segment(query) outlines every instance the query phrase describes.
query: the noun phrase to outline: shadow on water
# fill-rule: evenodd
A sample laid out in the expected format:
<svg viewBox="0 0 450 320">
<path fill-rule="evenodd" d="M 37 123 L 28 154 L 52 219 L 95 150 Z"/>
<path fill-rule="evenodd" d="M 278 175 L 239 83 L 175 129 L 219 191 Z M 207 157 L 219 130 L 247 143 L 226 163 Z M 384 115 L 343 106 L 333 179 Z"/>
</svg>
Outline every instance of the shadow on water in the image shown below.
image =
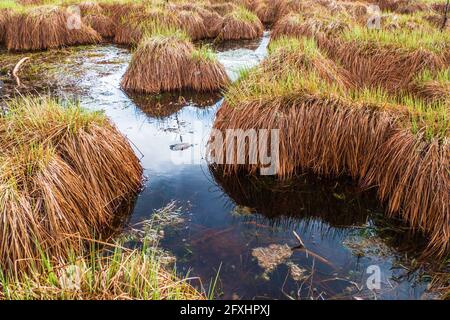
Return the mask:
<svg viewBox="0 0 450 320">
<path fill-rule="evenodd" d="M 423 239 L 413 235 L 399 221 L 384 219 L 382 210 L 373 194 L 362 192 L 347 180 L 327 180 L 308 174 L 286 181 L 280 181 L 273 177 L 237 176 L 224 176 L 219 168 L 210 167 L 210 173 L 217 187 L 209 191 L 222 207 L 222 211 L 228 219 L 220 224 L 200 223 L 194 218 L 188 222 L 185 229 L 170 233 L 163 244 L 177 254 L 179 265 L 193 268 L 193 273 L 202 275 L 203 279 L 214 276 L 215 269 L 210 268 L 222 264 L 220 275 L 223 298 L 256 298 L 333 299 L 358 297 L 363 298 L 419 298 L 425 287 L 419 283 L 412 285 L 419 277 L 418 273 L 410 273 L 399 267 L 407 263 L 403 255 L 417 251 L 417 247 L 398 250 L 396 242 L 420 243 Z M 380 289 L 373 291 L 366 289 L 367 268 L 373 264 L 380 268 L 382 281 Z M 262 257 L 256 254 L 275 245 L 287 247 L 276 256 L 264 253 Z M 273 270 L 264 269 L 268 262 L 263 259 L 272 259 L 276 266 Z M 301 247 L 297 236 L 303 241 Z M 212 214 L 221 214 L 216 210 Z"/>
<path fill-rule="evenodd" d="M 187 106 L 196 107 L 202 109 L 206 109 L 214 105 L 223 98 L 218 94 L 212 94 L 208 93 L 202 94 L 195 94 L 191 92 L 168 93 L 157 95 L 147 95 L 145 94 L 126 92 L 131 101 L 145 113 L 148 117 L 158 119 L 164 119 L 178 112 Z"/>
</svg>

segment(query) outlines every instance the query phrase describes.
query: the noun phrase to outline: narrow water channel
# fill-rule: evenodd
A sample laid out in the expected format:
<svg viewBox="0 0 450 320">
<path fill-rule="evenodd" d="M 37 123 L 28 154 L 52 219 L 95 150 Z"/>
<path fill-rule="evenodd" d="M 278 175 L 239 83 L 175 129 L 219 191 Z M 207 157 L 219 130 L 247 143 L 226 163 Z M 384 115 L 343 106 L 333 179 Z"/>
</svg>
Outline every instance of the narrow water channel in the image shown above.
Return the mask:
<svg viewBox="0 0 450 320">
<path fill-rule="evenodd" d="M 220 279 L 216 292 L 219 298 L 238 299 L 358 298 L 419 299 L 425 292 L 427 283 L 419 271 L 411 272 L 404 268 L 406 253 L 414 252 L 409 246 L 417 240 L 393 233 L 374 194 L 362 192 L 349 181 L 330 181 L 306 174 L 293 180 L 281 182 L 272 177 L 223 177 L 218 170 L 209 167 L 204 158 L 206 142 L 217 110 L 223 99 L 219 96 L 149 97 L 129 96 L 120 90 L 119 83 L 131 57 L 129 49 L 109 45 L 82 48 L 72 52 L 64 59 L 49 63 L 49 68 L 57 72 L 59 85 L 55 90 L 58 95 L 78 99 L 84 107 L 95 110 L 103 110 L 132 143 L 136 152 L 141 158 L 147 179 L 145 187 L 138 197 L 130 220 L 131 224 L 148 218 L 154 210 L 163 207 L 174 200 L 182 207 L 185 220 L 183 227 L 168 228 L 162 246 L 175 254 L 179 271 L 200 277 L 205 285 L 218 274 Z M 265 56 L 269 37 L 268 33 L 257 41 L 227 44 L 215 47 L 230 77 L 236 80 L 240 69 L 257 65 Z M 379 268 L 381 274 L 381 289 L 370 291 L 366 284 L 370 271 Z M 177 151 L 173 146 L 180 143 L 189 144 L 189 149 Z M 299 237 L 307 249 L 299 248 Z"/>
</svg>

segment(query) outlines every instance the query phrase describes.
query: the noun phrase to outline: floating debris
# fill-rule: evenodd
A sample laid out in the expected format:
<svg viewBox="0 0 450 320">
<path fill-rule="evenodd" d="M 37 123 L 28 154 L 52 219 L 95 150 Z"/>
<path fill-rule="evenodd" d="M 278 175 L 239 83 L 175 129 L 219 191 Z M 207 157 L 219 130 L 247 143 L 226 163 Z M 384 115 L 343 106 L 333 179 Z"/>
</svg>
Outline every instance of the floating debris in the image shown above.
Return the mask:
<svg viewBox="0 0 450 320">
<path fill-rule="evenodd" d="M 252 256 L 256 258 L 258 262 L 259 266 L 265 269 L 265 274 L 269 273 L 275 269 L 279 265 L 283 263 L 292 255 L 292 251 L 287 244 L 282 245 L 272 244 L 267 247 L 259 247 L 252 250 Z"/>
<path fill-rule="evenodd" d="M 393 253 L 391 251 L 388 247 L 380 238 L 372 236 L 367 237 L 357 236 L 351 236 L 343 241 L 343 245 L 345 245 L 351 251 L 353 255 L 360 257 L 368 257 L 372 256 L 385 257 Z"/>
<path fill-rule="evenodd" d="M 293 280 L 298 281 L 303 281 L 307 279 L 309 277 L 308 270 L 305 269 L 292 262 L 287 263 L 287 264 L 289 268 L 289 273 Z"/>
<path fill-rule="evenodd" d="M 165 127 L 164 132 L 172 132 L 179 133 L 179 128 L 169 127 L 170 128 L 166 128 Z"/>
<path fill-rule="evenodd" d="M 235 206 L 231 212 L 233 216 L 246 216 L 253 215 L 257 211 L 253 208 L 245 206 L 238 205 L 236 206 Z"/>
<path fill-rule="evenodd" d="M 176 144 L 170 145 L 170 149 L 173 151 L 182 151 L 187 149 L 193 146 L 193 144 L 183 143 L 180 143 Z"/>
</svg>

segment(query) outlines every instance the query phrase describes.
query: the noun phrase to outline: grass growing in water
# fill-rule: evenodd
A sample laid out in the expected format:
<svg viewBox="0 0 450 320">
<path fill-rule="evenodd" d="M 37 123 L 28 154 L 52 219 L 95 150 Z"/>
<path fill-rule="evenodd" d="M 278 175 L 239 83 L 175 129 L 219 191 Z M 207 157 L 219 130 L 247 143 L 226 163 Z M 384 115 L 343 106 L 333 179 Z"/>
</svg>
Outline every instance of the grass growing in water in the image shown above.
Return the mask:
<svg viewBox="0 0 450 320">
<path fill-rule="evenodd" d="M 36 263 L 37 267 L 25 273 L 16 274 L 0 270 L 0 299 L 14 300 L 33 299 L 104 299 L 111 300 L 122 299 L 127 300 L 131 299 L 156 300 L 204 299 L 204 296 L 189 285 L 188 278 L 182 279 L 177 277 L 175 270 L 168 270 L 157 254 L 157 248 L 136 250 L 129 250 L 116 245 L 100 250 L 94 243 L 87 254 L 83 256 L 68 253 L 69 259 L 65 262 L 55 261 L 44 253 Z"/>
</svg>

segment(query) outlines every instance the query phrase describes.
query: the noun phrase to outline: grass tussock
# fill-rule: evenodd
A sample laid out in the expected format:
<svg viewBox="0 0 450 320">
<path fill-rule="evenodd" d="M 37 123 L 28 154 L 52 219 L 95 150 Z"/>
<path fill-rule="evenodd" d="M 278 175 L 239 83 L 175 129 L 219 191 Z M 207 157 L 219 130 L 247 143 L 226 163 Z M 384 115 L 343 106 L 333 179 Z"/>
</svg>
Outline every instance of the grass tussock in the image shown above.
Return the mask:
<svg viewBox="0 0 450 320">
<path fill-rule="evenodd" d="M 72 13 L 63 8 L 51 6 L 43 6 L 20 12 L 16 12 L 12 14 L 6 28 L 6 47 L 10 50 L 22 51 L 35 50 L 43 50 L 71 45 L 87 44 L 91 44 L 99 42 L 101 38 L 97 32 L 77 19 Z M 70 20 L 74 23 L 75 28 L 70 27 Z"/>
<path fill-rule="evenodd" d="M 189 35 L 192 40 L 197 40 L 204 39 L 209 37 L 209 33 L 205 25 L 202 17 L 198 13 L 190 11 L 182 10 L 176 13 L 178 18 L 180 27 Z"/>
<path fill-rule="evenodd" d="M 435 102 L 440 101 L 450 106 L 450 68 L 446 68 L 435 72 L 431 72 L 430 70 L 426 70 L 417 76 L 416 77 L 411 86 L 410 91 L 414 93 L 414 95 L 421 97 L 426 101 Z"/>
<path fill-rule="evenodd" d="M 76 246 L 76 236 L 90 239 L 94 235 L 100 237 L 111 227 L 116 218 L 115 214 L 140 188 L 142 170 L 138 160 L 126 139 L 118 132 L 102 114 L 88 112 L 76 105 L 61 106 L 55 101 L 45 98 L 22 98 L 8 102 L 7 112 L 0 117 L 0 196 L 0 212 L 2 223 L 0 227 L 0 265 L 5 269 L 24 269 L 43 252 L 51 257 L 65 255 L 65 248 Z"/>
<path fill-rule="evenodd" d="M 229 14 L 238 8 L 238 7 L 239 6 L 232 2 L 219 2 L 215 3 L 213 2 L 205 5 L 205 8 L 209 10 L 213 11 L 217 13 L 221 16 L 225 16 L 225 15 Z"/>
<path fill-rule="evenodd" d="M 187 84 L 184 86 L 195 91 L 204 92 L 210 92 L 217 91 L 224 88 L 228 85 L 229 81 L 228 77 L 222 64 L 218 61 L 214 52 L 207 45 L 194 50 L 191 54 L 190 65 L 190 69 L 187 75 L 186 80 Z"/>
<path fill-rule="evenodd" d="M 377 3 L 381 10 L 386 11 L 390 11 L 398 13 L 407 14 L 414 13 L 420 11 L 429 11 L 431 8 L 430 4 L 425 1 L 403 0 L 378 0 Z"/>
<path fill-rule="evenodd" d="M 188 37 L 184 32 L 178 31 L 167 31 L 150 36 L 142 41 L 134 54 L 131 62 L 122 80 L 121 85 L 125 90 L 138 92 L 155 93 L 174 91 L 185 89 L 191 89 L 197 91 L 217 91 L 224 87 L 228 82 L 228 78 L 223 67 L 217 60 L 211 50 L 205 48 L 195 49 Z"/>
<path fill-rule="evenodd" d="M 261 22 L 256 15 L 252 13 L 243 7 L 238 8 L 225 16 L 222 25 L 221 30 L 218 36 L 219 39 L 224 40 L 233 40 L 250 39 L 254 39 L 262 36 L 263 34 L 264 28 Z"/>
<path fill-rule="evenodd" d="M 203 20 L 203 23 L 206 29 L 208 38 L 216 38 L 218 35 L 223 22 L 223 17 L 218 13 L 214 11 L 206 10 L 208 9 L 204 8 L 197 7 L 195 10 L 200 16 Z"/>
<path fill-rule="evenodd" d="M 113 20 L 109 17 L 102 14 L 87 14 L 82 19 L 84 24 L 90 27 L 100 34 L 102 38 L 110 39 L 115 37 L 116 31 L 116 25 Z"/>
<path fill-rule="evenodd" d="M 391 93 L 407 89 L 416 76 L 427 69 L 435 72 L 450 65 L 450 41 L 449 34 L 436 31 L 432 32 L 420 30 L 413 30 L 409 31 L 399 30 L 389 32 L 382 30 L 369 30 L 356 27 L 346 31 L 337 39 L 329 39 L 322 37 L 319 42 L 320 46 L 332 59 L 337 61 L 351 73 L 356 83 L 361 87 L 381 87 Z"/>
<path fill-rule="evenodd" d="M 151 93 L 156 93 L 181 89 L 184 85 L 184 71 L 189 64 L 189 59 L 194 48 L 187 35 L 182 32 L 178 31 L 170 34 L 157 34 L 144 39 L 139 45 L 134 54 L 120 85 L 126 90 Z"/>
<path fill-rule="evenodd" d="M 225 95 L 225 101 L 217 114 L 214 128 L 224 131 L 228 129 L 279 129 L 280 138 L 277 174 L 284 179 L 300 173 L 305 169 L 309 169 L 321 175 L 330 176 L 349 175 L 366 187 L 378 187 L 380 199 L 386 202 L 389 214 L 401 216 L 412 228 L 425 232 L 429 237 L 428 253 L 443 255 L 449 252 L 449 198 L 450 182 L 448 178 L 449 148 L 449 133 L 448 104 L 440 102 L 431 103 L 412 96 L 396 97 L 381 89 L 359 89 L 351 84 L 345 69 L 337 65 L 324 54 L 312 39 L 300 40 L 281 38 L 269 46 L 270 55 L 259 68 L 245 72 L 240 80 L 230 86 Z M 224 171 L 227 175 L 242 172 L 258 173 L 261 164 L 249 163 L 248 158 L 245 164 L 226 165 Z"/>
<path fill-rule="evenodd" d="M 118 23 L 114 42 L 118 44 L 137 45 L 142 40 L 145 35 L 159 32 L 160 29 L 172 29 L 176 28 L 181 24 L 175 12 L 171 12 L 160 8 L 145 8 L 141 11 L 133 11 L 122 17 Z"/>
<path fill-rule="evenodd" d="M 6 39 L 6 33 L 8 21 L 11 14 L 10 10 L 6 9 L 0 9 L 0 44 L 4 43 Z"/>
<path fill-rule="evenodd" d="M 335 36 L 349 28 L 351 23 L 346 16 L 325 16 L 321 13 L 308 15 L 297 13 L 291 13 L 280 19 L 274 26 L 272 34 L 272 38 L 275 39 L 281 36 L 287 36 L 302 37 L 304 36 L 313 37 L 320 33 L 329 36 Z"/>
<path fill-rule="evenodd" d="M 205 297 L 191 286 L 188 278 L 179 278 L 175 271 L 170 269 L 158 254 L 156 248 L 144 248 L 140 250 L 129 250 L 116 245 L 108 245 L 104 250 L 99 250 L 98 245 L 92 244 L 84 255 L 77 255 L 72 252 L 68 254 L 69 258 L 64 261 L 53 259 L 45 254 L 39 259 L 35 261 L 36 267 L 25 273 L 6 271 L 0 271 L 0 300 L 144 300 L 191 300 L 205 299 Z"/>
</svg>

